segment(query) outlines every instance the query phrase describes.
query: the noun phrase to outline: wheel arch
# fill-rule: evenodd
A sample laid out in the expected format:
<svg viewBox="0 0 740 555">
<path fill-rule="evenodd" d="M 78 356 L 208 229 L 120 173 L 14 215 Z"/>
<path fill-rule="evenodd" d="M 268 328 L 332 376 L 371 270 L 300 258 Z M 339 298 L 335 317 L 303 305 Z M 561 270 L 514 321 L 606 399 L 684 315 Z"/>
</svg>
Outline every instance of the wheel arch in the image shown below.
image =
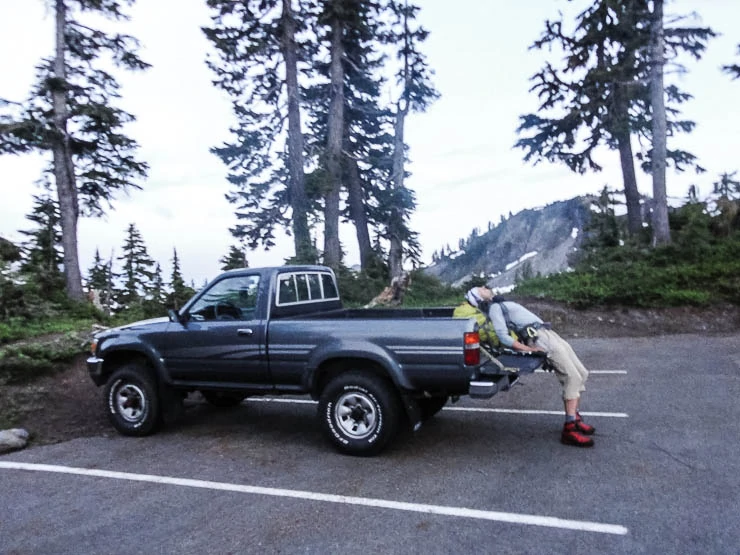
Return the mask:
<svg viewBox="0 0 740 555">
<path fill-rule="evenodd" d="M 134 349 L 115 349 L 105 353 L 103 357 L 102 372 L 102 376 L 106 381 L 116 370 L 129 363 L 137 363 L 148 370 L 155 379 L 156 384 L 163 382 L 163 370 L 152 358 L 142 351 Z"/>
<path fill-rule="evenodd" d="M 398 385 L 394 379 L 394 374 L 390 371 L 378 361 L 360 357 L 345 356 L 328 359 L 324 361 L 312 372 L 310 389 L 311 395 L 314 399 L 318 398 L 327 385 L 336 377 L 344 373 L 355 371 L 367 372 L 374 375 L 385 379 L 391 383 L 398 394 Z"/>
</svg>

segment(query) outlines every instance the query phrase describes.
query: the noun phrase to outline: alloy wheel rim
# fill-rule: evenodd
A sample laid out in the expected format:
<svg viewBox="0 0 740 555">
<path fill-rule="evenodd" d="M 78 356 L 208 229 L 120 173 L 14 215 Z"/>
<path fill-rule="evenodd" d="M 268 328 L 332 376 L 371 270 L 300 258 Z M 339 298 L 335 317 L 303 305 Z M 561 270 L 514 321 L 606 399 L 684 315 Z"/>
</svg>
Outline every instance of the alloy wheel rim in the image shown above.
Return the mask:
<svg viewBox="0 0 740 555">
<path fill-rule="evenodd" d="M 118 414 L 128 422 L 136 422 L 141 420 L 147 409 L 147 402 L 146 397 L 142 389 L 138 386 L 134 384 L 129 383 L 121 386 L 115 393 L 115 404 Z"/>
<path fill-rule="evenodd" d="M 335 413 L 335 420 L 345 434 L 355 439 L 362 439 L 367 437 L 373 433 L 377 425 L 379 414 L 376 405 L 367 395 L 359 393 L 346 393 L 341 396 L 336 404 Z"/>
</svg>

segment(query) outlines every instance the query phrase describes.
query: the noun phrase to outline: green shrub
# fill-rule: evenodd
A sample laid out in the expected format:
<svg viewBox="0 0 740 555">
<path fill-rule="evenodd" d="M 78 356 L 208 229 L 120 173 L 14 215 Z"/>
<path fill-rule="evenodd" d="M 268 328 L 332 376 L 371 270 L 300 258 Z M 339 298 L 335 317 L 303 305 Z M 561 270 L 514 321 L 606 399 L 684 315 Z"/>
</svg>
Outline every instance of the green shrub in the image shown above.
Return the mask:
<svg viewBox="0 0 740 555">
<path fill-rule="evenodd" d="M 6 346 L 0 349 L 0 383 L 27 382 L 41 375 L 52 373 L 67 366 L 76 356 L 85 352 L 89 345 L 90 333 L 81 331 L 76 331 L 57 335 L 44 339 L 22 342 Z"/>
<path fill-rule="evenodd" d="M 452 306 L 460 303 L 463 295 L 463 290 L 443 284 L 438 278 L 425 274 L 422 270 L 412 272 L 410 279 L 410 284 L 404 299 L 404 306 L 416 307 L 423 306 Z"/>
<path fill-rule="evenodd" d="M 724 239 L 706 236 L 699 237 L 691 248 L 678 242 L 654 249 L 625 246 L 587 252 L 573 272 L 526 280 L 516 287 L 516 294 L 545 297 L 583 307 L 598 305 L 621 305 L 641 307 L 692 305 L 702 306 L 718 302 L 740 303 L 740 234 Z M 681 241 L 688 241 L 684 236 Z"/>
</svg>

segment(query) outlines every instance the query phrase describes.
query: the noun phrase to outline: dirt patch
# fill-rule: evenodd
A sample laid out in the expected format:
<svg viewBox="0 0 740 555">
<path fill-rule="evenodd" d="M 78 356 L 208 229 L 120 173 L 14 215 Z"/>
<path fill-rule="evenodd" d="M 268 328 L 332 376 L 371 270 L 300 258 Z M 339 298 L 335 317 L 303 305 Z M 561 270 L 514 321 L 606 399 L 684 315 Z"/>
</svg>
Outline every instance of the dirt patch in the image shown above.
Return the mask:
<svg viewBox="0 0 740 555">
<path fill-rule="evenodd" d="M 58 373 L 38 378 L 29 383 L 7 384 L 0 388 L 0 425 L 25 428 L 31 435 L 31 442 L 38 444 L 55 443 L 78 437 L 84 437 L 112 432 L 105 416 L 101 391 L 90 380 L 85 363 L 86 355 L 77 356 L 68 367 Z"/>
<path fill-rule="evenodd" d="M 45 376 L 26 384 L 0 386 L 0 428 L 21 427 L 31 432 L 33 445 L 55 443 L 75 438 L 116 433 L 108 422 L 105 414 L 101 388 L 97 388 L 89 378 L 85 364 L 86 355 L 81 355 L 63 371 L 50 376 Z M 725 305 L 699 309 L 691 307 L 659 309 L 640 309 L 626 308 L 575 310 L 564 305 L 535 299 L 517 299 L 552 324 L 553 328 L 566 338 L 605 337 L 632 337 L 687 333 L 711 334 L 740 331 L 740 306 Z"/>
</svg>

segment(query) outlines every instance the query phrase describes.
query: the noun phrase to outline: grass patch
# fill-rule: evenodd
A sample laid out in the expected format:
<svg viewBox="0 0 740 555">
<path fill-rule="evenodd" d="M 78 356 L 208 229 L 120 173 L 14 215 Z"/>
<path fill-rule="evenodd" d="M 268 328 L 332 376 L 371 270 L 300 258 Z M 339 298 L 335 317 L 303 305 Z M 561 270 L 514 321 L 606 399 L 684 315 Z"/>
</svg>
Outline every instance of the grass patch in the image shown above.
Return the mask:
<svg viewBox="0 0 740 555">
<path fill-rule="evenodd" d="M 37 321 L 33 320 L 31 321 L 21 318 L 12 318 L 7 321 L 0 323 L 0 345 L 11 343 L 49 334 L 57 334 L 76 333 L 85 330 L 90 330 L 95 322 L 97 321 L 91 318 L 53 318 Z"/>
<path fill-rule="evenodd" d="M 17 343 L 0 347 L 0 384 L 9 384 L 29 382 L 41 376 L 50 374 L 65 369 L 76 356 L 85 352 L 89 341 L 89 328 L 85 332 L 74 331 Z"/>
</svg>

